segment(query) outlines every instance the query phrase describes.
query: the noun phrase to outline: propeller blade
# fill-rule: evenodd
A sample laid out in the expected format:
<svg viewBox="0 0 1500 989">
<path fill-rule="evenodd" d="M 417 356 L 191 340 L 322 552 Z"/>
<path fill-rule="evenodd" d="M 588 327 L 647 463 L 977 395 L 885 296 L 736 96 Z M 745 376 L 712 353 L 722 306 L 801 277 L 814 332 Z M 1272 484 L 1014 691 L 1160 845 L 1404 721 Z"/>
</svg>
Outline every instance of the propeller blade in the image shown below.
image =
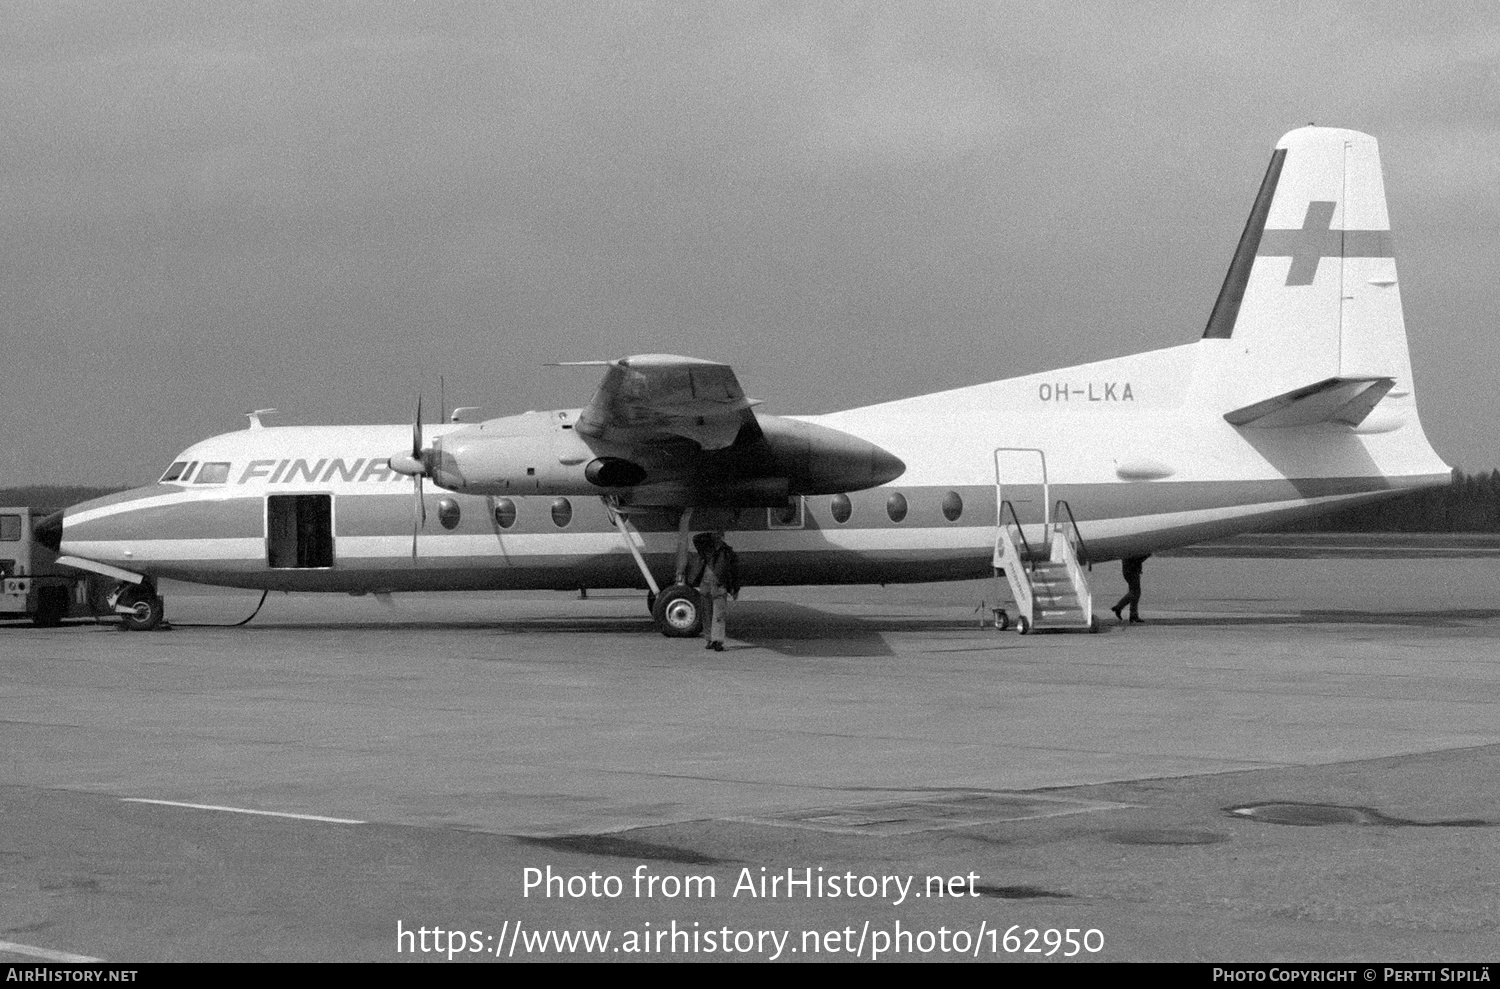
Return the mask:
<svg viewBox="0 0 1500 989">
<path fill-rule="evenodd" d="M 418 533 L 420 528 L 425 526 L 426 519 L 425 506 L 423 495 L 423 479 L 421 474 L 413 475 L 415 500 L 413 520 L 412 559 L 414 564 L 418 557 Z"/>
<path fill-rule="evenodd" d="M 410 473 L 414 483 L 414 496 L 415 500 L 413 522 L 412 558 L 414 565 L 418 557 L 418 534 L 420 529 L 425 527 L 426 517 L 423 480 L 429 468 L 422 447 L 422 399 L 419 393 L 413 431 L 412 465 L 418 469 Z"/>
<path fill-rule="evenodd" d="M 413 442 L 412 455 L 413 459 L 420 460 L 422 455 L 422 400 L 420 395 L 419 395 L 414 423 L 413 434 Z"/>
</svg>

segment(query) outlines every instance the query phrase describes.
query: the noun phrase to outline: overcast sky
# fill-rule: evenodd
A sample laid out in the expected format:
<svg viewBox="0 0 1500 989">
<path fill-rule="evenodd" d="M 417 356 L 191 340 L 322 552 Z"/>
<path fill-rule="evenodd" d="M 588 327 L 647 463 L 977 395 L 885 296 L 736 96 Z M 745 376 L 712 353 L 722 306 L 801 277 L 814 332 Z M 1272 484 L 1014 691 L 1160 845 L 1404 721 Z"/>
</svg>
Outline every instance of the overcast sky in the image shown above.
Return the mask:
<svg viewBox="0 0 1500 989">
<path fill-rule="evenodd" d="M 1492 3 L 1059 3 L 523 2 L 81 3 L 0 1 L 1 408 L 5 425 L 0 483 L 148 483 L 188 443 L 243 426 L 249 409 L 279 407 L 278 424 L 409 422 L 419 388 L 433 409 L 445 374 L 448 404 L 483 406 L 486 416 L 587 403 L 598 369 L 542 369 L 542 363 L 663 351 L 728 361 L 769 413 L 820 412 L 1196 340 L 1202 330 L 1275 141 L 1308 121 L 1365 130 L 1380 139 L 1423 423 L 1439 453 L 1466 471 L 1500 467 L 1495 376 L 1500 369 L 1500 5 Z"/>
</svg>

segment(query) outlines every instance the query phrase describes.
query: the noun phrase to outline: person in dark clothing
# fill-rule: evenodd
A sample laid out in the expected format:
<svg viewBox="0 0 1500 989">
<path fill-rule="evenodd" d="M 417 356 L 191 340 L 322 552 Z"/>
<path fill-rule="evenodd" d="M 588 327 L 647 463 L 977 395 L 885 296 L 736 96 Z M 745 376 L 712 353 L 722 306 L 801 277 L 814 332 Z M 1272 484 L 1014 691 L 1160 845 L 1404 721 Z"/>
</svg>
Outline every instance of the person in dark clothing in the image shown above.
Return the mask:
<svg viewBox="0 0 1500 989">
<path fill-rule="evenodd" d="M 687 583 L 701 588 L 710 605 L 709 640 L 704 648 L 722 652 L 726 632 L 727 600 L 730 596 L 737 598 L 740 589 L 737 556 L 718 533 L 703 532 L 694 537 L 694 545 L 699 555 L 687 575 Z"/>
<path fill-rule="evenodd" d="M 1129 605 L 1129 623 L 1142 623 L 1138 609 L 1141 593 L 1141 576 L 1144 562 L 1149 555 L 1122 559 L 1122 574 L 1127 584 L 1128 592 L 1111 610 L 1118 620 L 1122 620 L 1122 609 Z"/>
</svg>

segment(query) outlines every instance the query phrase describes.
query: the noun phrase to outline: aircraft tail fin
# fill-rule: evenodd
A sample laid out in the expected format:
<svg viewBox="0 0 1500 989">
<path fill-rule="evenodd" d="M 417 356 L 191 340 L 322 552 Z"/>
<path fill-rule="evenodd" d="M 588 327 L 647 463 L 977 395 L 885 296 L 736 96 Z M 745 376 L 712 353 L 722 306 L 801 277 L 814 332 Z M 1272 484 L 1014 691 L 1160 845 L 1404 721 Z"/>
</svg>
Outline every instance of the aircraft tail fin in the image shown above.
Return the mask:
<svg viewBox="0 0 1500 989">
<path fill-rule="evenodd" d="M 1289 132 L 1277 145 L 1204 334 L 1204 340 L 1232 341 L 1229 370 L 1235 379 L 1225 400 L 1245 404 L 1225 417 L 1239 426 L 1300 425 L 1323 421 L 1349 421 L 1365 400 L 1369 403 L 1356 422 L 1387 394 L 1400 399 L 1412 395 L 1412 377 L 1377 141 L 1368 135 L 1344 129 L 1308 127 Z M 1392 382 L 1377 393 L 1375 381 Z"/>
</svg>

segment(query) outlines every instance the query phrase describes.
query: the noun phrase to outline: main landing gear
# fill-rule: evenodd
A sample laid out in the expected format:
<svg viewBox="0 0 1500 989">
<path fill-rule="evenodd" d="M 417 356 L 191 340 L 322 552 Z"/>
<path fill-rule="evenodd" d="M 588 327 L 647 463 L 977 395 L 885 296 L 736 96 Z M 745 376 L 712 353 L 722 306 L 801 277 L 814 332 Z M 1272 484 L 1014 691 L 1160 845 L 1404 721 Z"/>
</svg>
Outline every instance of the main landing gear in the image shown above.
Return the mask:
<svg viewBox="0 0 1500 989">
<path fill-rule="evenodd" d="M 134 631 L 148 631 L 160 625 L 164 616 L 164 602 L 153 583 L 147 581 L 140 584 L 121 583 L 110 596 L 109 601 L 113 611 L 119 615 L 123 629 Z"/>
<path fill-rule="evenodd" d="M 682 583 L 678 583 L 666 589 L 658 596 L 653 608 L 653 616 L 660 632 L 667 637 L 695 638 L 702 634 L 704 626 L 704 599 L 697 589 Z"/>
<path fill-rule="evenodd" d="M 638 536 L 622 511 L 617 500 L 606 497 L 604 501 L 613 522 L 619 531 L 649 588 L 646 603 L 658 630 L 666 637 L 696 637 L 702 634 L 705 614 L 704 600 L 696 588 L 687 585 L 685 580 L 693 510 L 690 506 L 683 509 L 678 522 L 676 562 L 673 584 L 663 589 L 658 585 L 636 544 Z"/>
<path fill-rule="evenodd" d="M 676 560 L 673 584 L 656 594 L 652 607 L 652 614 L 658 629 L 665 637 L 680 638 L 695 638 L 702 634 L 704 626 L 704 599 L 697 589 L 686 583 L 686 576 L 693 509 L 687 506 L 679 518 L 676 552 Z"/>
</svg>

